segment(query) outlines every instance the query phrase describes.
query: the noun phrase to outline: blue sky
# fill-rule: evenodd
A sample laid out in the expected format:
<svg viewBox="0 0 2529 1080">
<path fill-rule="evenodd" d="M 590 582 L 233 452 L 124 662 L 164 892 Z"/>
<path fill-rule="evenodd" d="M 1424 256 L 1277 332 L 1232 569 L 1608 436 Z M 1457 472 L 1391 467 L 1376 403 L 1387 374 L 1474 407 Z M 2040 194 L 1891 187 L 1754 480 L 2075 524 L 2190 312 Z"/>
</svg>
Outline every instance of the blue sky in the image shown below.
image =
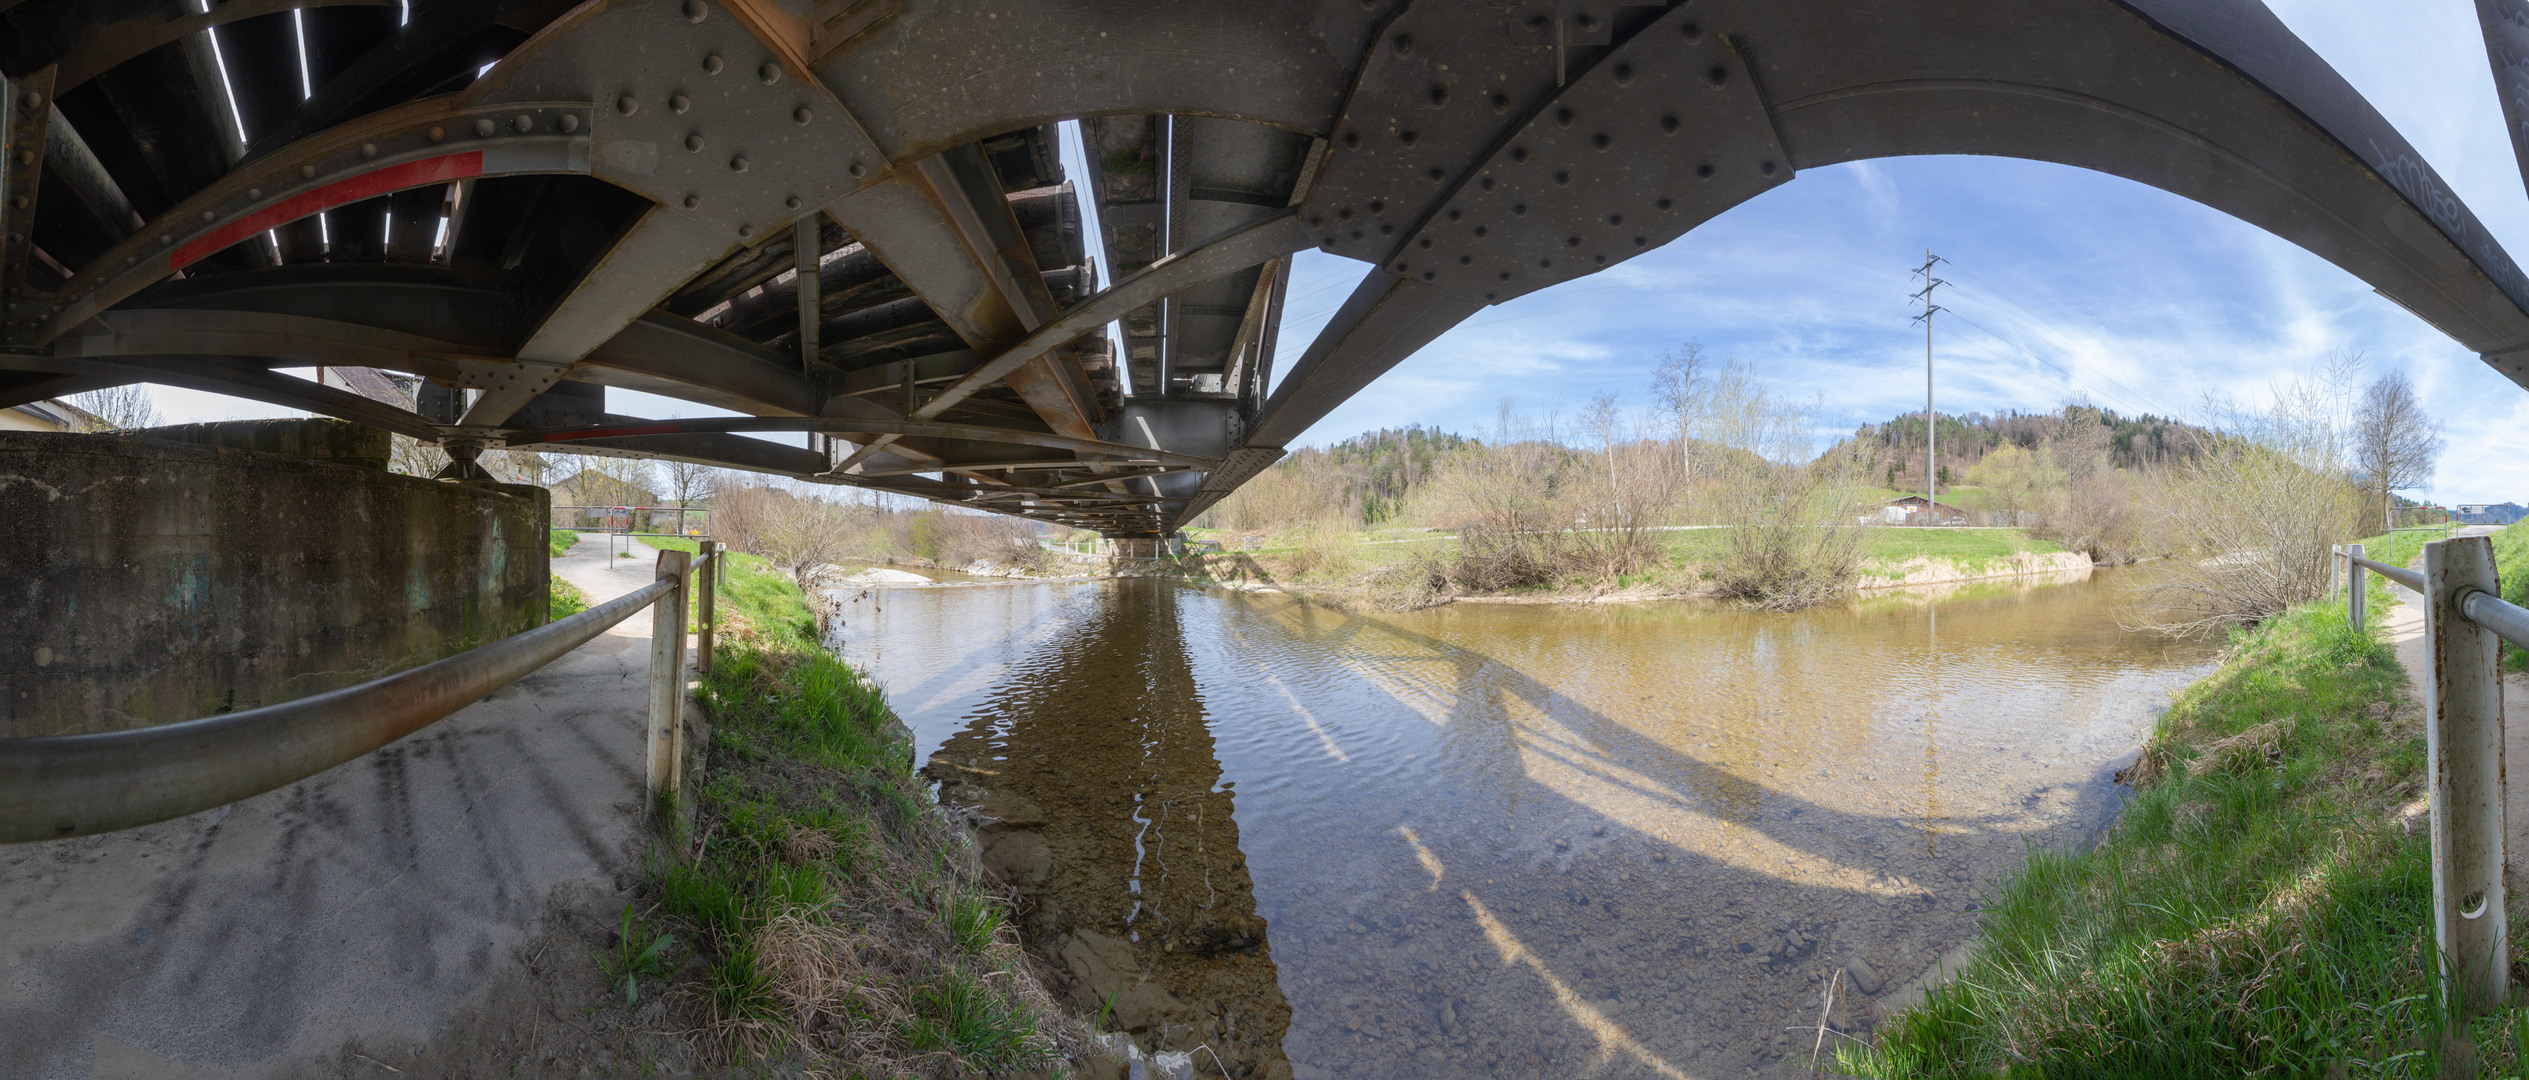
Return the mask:
<svg viewBox="0 0 2529 1080">
<path fill-rule="evenodd" d="M 2197 417 L 2208 390 L 2253 403 L 2342 347 L 2365 353 L 2368 374 L 2405 370 L 2451 439 L 2431 496 L 2444 501 L 2529 501 L 2529 466 L 2518 431 L 2529 418 L 2529 394 L 2344 271 L 2254 227 L 2171 194 L 2104 174 L 2013 159 L 1926 156 L 1816 169 L 1619 268 L 1486 310 L 1407 360 L 1301 437 L 1316 445 L 1375 428 L 1419 422 L 1474 434 L 1489 428 L 1504 394 L 1530 413 L 1575 412 L 1601 391 L 1641 397 L 1662 351 L 1689 340 L 1748 361 L 1780 391 L 1821 398 L 1828 421 L 1848 427 L 1923 408 L 1923 346 L 1909 273 L 1929 247 L 1951 261 L 1941 275 L 1952 281 L 1937 354 L 1941 411 L 2051 410 L 2074 396 L 2121 411 Z M 2276 12 L 2397 126 L 2518 258 L 2529 257 L 2529 203 L 2505 132 L 2473 8 L 2466 0 L 2269 0 Z M 1286 367 L 1362 274 L 1364 264 L 1311 252 L 1297 263 L 1278 369 Z"/>
<path fill-rule="evenodd" d="M 2208 391 L 2257 402 L 2274 382 L 2303 375 L 2337 349 L 2361 350 L 2372 373 L 2405 370 L 2451 438 L 2430 497 L 2446 502 L 2529 501 L 2529 460 L 2516 433 L 2529 418 L 2529 395 L 2347 273 L 2256 228 L 2170 194 L 2103 174 L 2009 159 L 1932 156 L 1818 168 L 1626 265 L 1484 311 L 1400 365 L 1298 440 L 1317 445 L 1375 428 L 1420 423 L 1474 434 L 1488 428 L 1503 395 L 1529 413 L 1574 412 L 1601 391 L 1640 397 L 1662 352 L 1688 340 L 1750 362 L 1781 392 L 1820 399 L 1830 425 L 1844 428 L 1922 408 L 1922 343 L 1909 274 L 1928 247 L 1950 260 L 1939 360 L 1942 411 L 2050 410 L 2073 397 L 2122 411 L 2196 417 Z M 2285 21 L 2401 130 L 2519 260 L 2529 261 L 2529 205 L 2505 130 L 2469 0 L 2268 0 Z M 1310 251 L 1297 262 L 1276 370 L 1285 370 L 1368 267 Z M 255 403 L 160 388 L 157 397 L 170 422 L 277 414 Z M 651 416 L 716 415 L 716 411 L 635 393 L 611 392 L 613 410 Z"/>
</svg>

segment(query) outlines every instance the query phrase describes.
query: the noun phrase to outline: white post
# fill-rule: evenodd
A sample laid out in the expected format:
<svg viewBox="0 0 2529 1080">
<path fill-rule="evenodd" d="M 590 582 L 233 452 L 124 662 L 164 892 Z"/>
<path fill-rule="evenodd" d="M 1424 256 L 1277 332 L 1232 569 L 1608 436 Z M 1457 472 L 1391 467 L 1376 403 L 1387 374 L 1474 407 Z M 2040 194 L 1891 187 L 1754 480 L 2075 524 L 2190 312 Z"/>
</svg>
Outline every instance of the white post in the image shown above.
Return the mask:
<svg viewBox="0 0 2529 1080">
<path fill-rule="evenodd" d="M 2351 559 L 2366 557 L 2364 544 L 2348 545 L 2349 620 L 2352 628 L 2356 633 L 2363 632 L 2365 619 L 2365 570 Z"/>
<path fill-rule="evenodd" d="M 2499 666 L 2499 637 L 2465 617 L 2460 606 L 2470 590 L 2500 595 L 2490 538 L 2470 537 L 2425 545 L 2426 611 L 2432 673 L 2426 696 L 2427 749 L 2431 791 L 2431 835 L 2436 943 L 2441 954 L 2448 1002 L 2458 1022 L 2501 1008 L 2507 992 L 2509 954 L 2504 885 L 2504 718 Z"/>
<path fill-rule="evenodd" d="M 684 658 L 686 578 L 690 556 L 683 551 L 660 550 L 655 574 L 658 580 L 673 580 L 677 586 L 654 603 L 651 651 L 651 690 L 646 758 L 646 789 L 652 798 L 662 793 L 675 797 L 681 770 L 682 731 L 681 714 L 685 695 Z"/>
</svg>

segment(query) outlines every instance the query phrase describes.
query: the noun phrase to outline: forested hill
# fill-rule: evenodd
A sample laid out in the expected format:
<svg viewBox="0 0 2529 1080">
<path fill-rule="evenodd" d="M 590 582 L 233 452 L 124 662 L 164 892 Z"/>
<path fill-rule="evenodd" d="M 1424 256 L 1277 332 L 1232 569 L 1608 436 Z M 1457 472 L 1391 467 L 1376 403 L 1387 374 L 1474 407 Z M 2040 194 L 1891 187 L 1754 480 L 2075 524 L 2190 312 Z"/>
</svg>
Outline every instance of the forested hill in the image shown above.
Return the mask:
<svg viewBox="0 0 2529 1080">
<path fill-rule="evenodd" d="M 1954 480 L 2005 444 L 2025 450 L 2051 449 L 2053 458 L 2066 464 L 2091 463 L 2113 469 L 2144 470 L 2193 456 L 2209 432 L 2192 424 L 2147 414 L 2129 418 L 2111 410 L 2075 404 L 2053 413 L 1939 414 L 1938 461 L 1947 474 L 1943 482 Z M 1851 438 L 1864 444 L 1879 462 L 1875 470 L 1889 487 L 1908 490 L 1921 485 L 1924 462 L 1925 425 L 1922 414 L 1917 413 L 1858 428 Z"/>
</svg>

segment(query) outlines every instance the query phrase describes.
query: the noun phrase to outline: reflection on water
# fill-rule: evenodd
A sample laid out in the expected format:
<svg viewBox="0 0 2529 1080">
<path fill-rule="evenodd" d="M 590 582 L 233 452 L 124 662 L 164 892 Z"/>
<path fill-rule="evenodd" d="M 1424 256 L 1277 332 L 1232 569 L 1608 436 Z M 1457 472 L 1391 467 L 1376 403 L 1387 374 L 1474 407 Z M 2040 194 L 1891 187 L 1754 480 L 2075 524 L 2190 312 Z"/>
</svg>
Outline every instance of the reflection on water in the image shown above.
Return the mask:
<svg viewBox="0 0 2529 1080">
<path fill-rule="evenodd" d="M 1785 1076 L 1816 1039 L 1827 975 L 1850 967 L 1869 994 L 1845 984 L 1831 1026 L 1866 1027 L 1871 994 L 1889 994 L 1972 931 L 1975 893 L 2033 841 L 2074 837 L 2104 821 L 2116 798 L 2106 775 L 2129 756 L 2167 692 L 2205 669 L 2206 650 L 2118 632 L 2106 582 L 1876 601 L 1785 616 L 1690 604 L 1571 607 L 1456 605 L 1405 615 L 1343 614 L 1274 595 L 1223 594 L 1145 580 L 871 592 L 845 610 L 843 649 L 884 681 L 951 802 L 981 805 L 987 861 L 1027 894 L 1026 930 L 1078 999 L 1169 1048 L 1212 1047 L 1236 1076 Z"/>
</svg>

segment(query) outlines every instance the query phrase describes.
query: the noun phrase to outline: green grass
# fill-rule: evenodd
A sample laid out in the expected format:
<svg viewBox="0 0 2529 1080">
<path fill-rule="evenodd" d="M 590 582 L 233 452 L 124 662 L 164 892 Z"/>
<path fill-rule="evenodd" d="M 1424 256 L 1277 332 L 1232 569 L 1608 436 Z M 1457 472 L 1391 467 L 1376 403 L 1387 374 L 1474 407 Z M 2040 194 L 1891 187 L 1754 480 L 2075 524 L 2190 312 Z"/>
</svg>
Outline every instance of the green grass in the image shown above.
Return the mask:
<svg viewBox="0 0 2529 1080">
<path fill-rule="evenodd" d="M 2502 598 L 2516 605 L 2529 606 L 2529 520 L 2506 527 L 2492 537 Z M 2511 671 L 2529 670 L 2529 653 L 2506 642 L 2502 647 L 2504 669 Z"/>
<path fill-rule="evenodd" d="M 550 557 L 562 557 L 578 542 L 579 533 L 574 530 L 549 530 L 549 545 Z"/>
<path fill-rule="evenodd" d="M 2400 828 L 2394 809 L 2418 793 L 2425 767 L 2419 708 L 2402 698 L 2405 675 L 2382 640 L 2352 631 L 2339 605 L 2320 601 L 2235 634 L 2224 667 L 2177 696 L 2136 765 L 2142 777 L 2119 822 L 2096 846 L 2039 849 L 1986 899 L 1980 956 L 1956 982 L 1879 1027 L 1876 1048 L 1851 1044 L 1838 1051 L 1838 1070 L 1871 1077 L 2433 1076 L 2442 1046 L 2428 967 L 2431 881 L 2427 831 Z M 2482 1062 L 2515 1076 L 2529 1019 L 2504 1015 L 2478 1020 L 2472 1029 Z"/>
<path fill-rule="evenodd" d="M 806 600 L 788 576 L 758 557 L 736 556 L 719 593 L 724 626 L 713 669 L 702 676 L 699 698 L 712 723 L 709 781 L 691 794 L 693 822 L 678 829 L 679 857 L 656 865 L 647 883 L 656 907 L 694 948 L 695 999 L 708 1003 L 714 1025 L 742 1053 L 851 1075 L 970 1074 L 1028 1068 L 1059 1061 L 1078 1023 L 1040 1011 L 1015 942 L 1007 940 L 1008 902 L 972 876 L 971 838 L 935 810 L 881 687 L 820 646 Z M 784 973 L 820 963 L 859 972 L 848 981 L 784 978 Z"/>
<path fill-rule="evenodd" d="M 584 611 L 589 605 L 589 598 L 584 591 L 557 575 L 549 575 L 549 594 L 548 621 L 557 620 Z"/>
</svg>

